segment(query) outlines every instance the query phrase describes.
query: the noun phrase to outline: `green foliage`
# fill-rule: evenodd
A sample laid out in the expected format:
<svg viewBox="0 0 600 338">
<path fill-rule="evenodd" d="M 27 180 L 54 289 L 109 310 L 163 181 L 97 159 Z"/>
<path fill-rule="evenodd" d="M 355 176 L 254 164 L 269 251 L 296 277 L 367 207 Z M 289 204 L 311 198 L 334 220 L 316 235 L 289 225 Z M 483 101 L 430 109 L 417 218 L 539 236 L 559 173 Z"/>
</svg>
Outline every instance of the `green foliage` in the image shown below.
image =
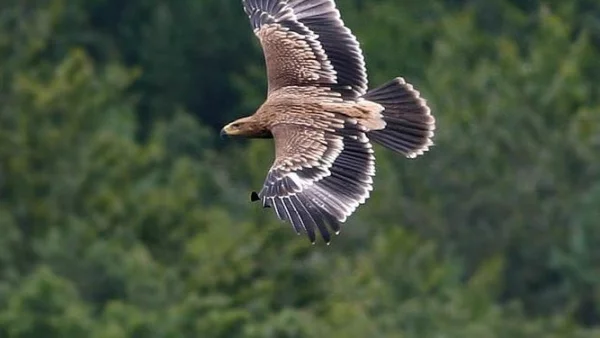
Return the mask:
<svg viewBox="0 0 600 338">
<path fill-rule="evenodd" d="M 88 315 L 88 309 L 78 296 L 76 290 L 70 282 L 56 275 L 46 267 L 41 267 L 24 279 L 23 283 L 9 298 L 6 305 L 6 309 L 0 316 L 0 332 L 3 336 L 12 337 L 75 337 L 85 335 L 91 324 Z"/>
<path fill-rule="evenodd" d="M 373 87 L 395 76 L 404 76 L 428 98 L 438 121 L 435 146 L 426 156 L 410 162 L 378 148 L 378 173 L 372 198 L 349 220 L 331 246 L 313 245 L 277 221 L 272 211 L 248 202 L 250 191 L 259 189 L 274 156 L 271 141 L 223 142 L 216 137 L 219 125 L 235 116 L 251 113 L 263 99 L 266 84 L 262 56 L 238 1 L 53 1 L 33 6 L 14 0 L 0 3 L 0 323 L 0 337 L 324 337 L 517 337 L 583 338 L 600 337 L 600 245 L 600 159 L 600 52 L 597 3 L 584 0 L 548 5 L 530 1 L 338 1 L 344 17 L 363 43 Z"/>
</svg>

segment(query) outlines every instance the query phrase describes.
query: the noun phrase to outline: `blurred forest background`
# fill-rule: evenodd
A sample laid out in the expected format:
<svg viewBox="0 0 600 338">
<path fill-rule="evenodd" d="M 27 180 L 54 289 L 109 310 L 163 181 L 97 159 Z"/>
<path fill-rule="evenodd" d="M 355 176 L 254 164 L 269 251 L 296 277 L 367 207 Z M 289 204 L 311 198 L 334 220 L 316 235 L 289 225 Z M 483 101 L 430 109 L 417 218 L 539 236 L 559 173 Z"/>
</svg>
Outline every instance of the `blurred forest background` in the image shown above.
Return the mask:
<svg viewBox="0 0 600 338">
<path fill-rule="evenodd" d="M 600 337 L 600 2 L 596 0 L 548 1 L 520 0 L 337 0 L 345 21 L 361 40 L 368 64 L 371 88 L 399 75 L 415 85 L 429 101 L 438 120 L 436 146 L 426 156 L 410 161 L 378 147 L 378 173 L 372 198 L 351 218 L 329 248 L 320 242 L 314 246 L 249 199 L 249 191 L 259 189 L 274 156 L 271 141 L 219 140 L 218 131 L 225 122 L 252 113 L 264 98 L 266 86 L 262 53 L 238 0 L 61 0 L 39 1 L 2 0 L 0 6 L 0 338 L 70 337 L 244 337 L 567 338 Z"/>
</svg>

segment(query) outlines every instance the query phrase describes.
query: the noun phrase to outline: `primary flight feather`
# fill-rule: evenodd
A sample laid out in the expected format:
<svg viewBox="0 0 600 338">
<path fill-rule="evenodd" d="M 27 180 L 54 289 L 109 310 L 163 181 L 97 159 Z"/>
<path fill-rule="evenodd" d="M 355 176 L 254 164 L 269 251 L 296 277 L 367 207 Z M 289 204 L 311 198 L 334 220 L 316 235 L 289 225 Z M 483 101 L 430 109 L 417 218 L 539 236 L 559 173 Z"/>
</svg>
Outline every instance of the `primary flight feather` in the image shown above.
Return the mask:
<svg viewBox="0 0 600 338">
<path fill-rule="evenodd" d="M 396 78 L 376 89 L 367 92 L 367 76 L 363 54 L 356 38 L 344 24 L 333 0 L 242 0 L 245 11 L 264 52 L 268 81 L 268 95 L 266 100 L 253 115 L 236 120 L 223 128 L 220 134 L 256 138 L 273 138 L 275 143 L 275 160 L 259 193 L 252 193 L 251 198 L 274 210 L 278 218 L 289 222 L 298 233 L 306 233 L 311 241 L 315 243 L 317 231 L 328 244 L 331 238 L 330 231 L 339 234 L 341 223 L 369 198 L 375 172 L 375 158 L 370 140 L 411 158 L 424 153 L 432 144 L 435 120 L 421 94 L 401 78 Z"/>
</svg>

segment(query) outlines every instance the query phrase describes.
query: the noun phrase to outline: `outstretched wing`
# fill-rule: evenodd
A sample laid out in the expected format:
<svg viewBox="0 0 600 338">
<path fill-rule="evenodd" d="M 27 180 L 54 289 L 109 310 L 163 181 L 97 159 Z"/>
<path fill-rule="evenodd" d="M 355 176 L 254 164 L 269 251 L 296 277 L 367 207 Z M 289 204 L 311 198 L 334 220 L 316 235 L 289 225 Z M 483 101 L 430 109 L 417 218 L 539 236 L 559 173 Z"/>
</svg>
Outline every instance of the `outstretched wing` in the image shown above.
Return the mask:
<svg viewBox="0 0 600 338">
<path fill-rule="evenodd" d="M 330 243 L 330 234 L 327 225 L 337 234 L 340 230 L 340 225 L 361 204 L 368 198 L 372 187 L 372 177 L 375 173 L 374 157 L 372 147 L 361 126 L 351 120 L 337 120 L 329 130 L 292 124 L 277 125 L 272 130 L 276 146 L 276 157 L 258 197 L 265 207 L 272 207 L 280 219 L 291 223 L 298 233 L 305 232 L 313 244 L 316 239 L 316 230 L 320 232 L 325 242 Z"/>
<path fill-rule="evenodd" d="M 344 24 L 333 0 L 243 0 L 244 8 L 249 17 L 255 33 L 260 40 L 266 60 L 269 92 L 288 86 L 305 86 L 328 87 L 342 94 L 343 99 L 355 99 L 365 94 L 367 87 L 367 77 L 364 58 L 357 39 Z"/>
</svg>

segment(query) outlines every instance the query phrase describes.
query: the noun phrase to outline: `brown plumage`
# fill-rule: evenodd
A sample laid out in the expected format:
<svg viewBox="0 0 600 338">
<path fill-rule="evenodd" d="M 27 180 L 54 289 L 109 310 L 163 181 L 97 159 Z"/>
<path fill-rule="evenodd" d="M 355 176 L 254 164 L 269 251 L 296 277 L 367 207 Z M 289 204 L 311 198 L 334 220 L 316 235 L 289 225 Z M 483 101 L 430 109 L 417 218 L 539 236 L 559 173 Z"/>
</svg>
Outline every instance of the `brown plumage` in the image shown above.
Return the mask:
<svg viewBox="0 0 600 338">
<path fill-rule="evenodd" d="M 326 243 L 330 242 L 330 229 L 338 234 L 342 223 L 369 197 L 375 173 L 375 158 L 370 140 L 411 158 L 422 154 L 431 146 L 435 121 L 419 92 L 401 78 L 397 78 L 374 90 L 367 92 L 367 78 L 364 59 L 358 42 L 343 22 L 333 0 L 242 0 L 245 11 L 262 46 L 265 57 L 268 80 L 268 97 L 254 115 L 236 120 L 223 128 L 222 134 L 274 139 L 276 157 L 260 192 L 251 194 L 251 200 L 261 201 L 264 207 L 272 207 L 280 220 L 289 221 L 298 233 L 306 233 L 313 244 L 319 231 Z"/>
</svg>

